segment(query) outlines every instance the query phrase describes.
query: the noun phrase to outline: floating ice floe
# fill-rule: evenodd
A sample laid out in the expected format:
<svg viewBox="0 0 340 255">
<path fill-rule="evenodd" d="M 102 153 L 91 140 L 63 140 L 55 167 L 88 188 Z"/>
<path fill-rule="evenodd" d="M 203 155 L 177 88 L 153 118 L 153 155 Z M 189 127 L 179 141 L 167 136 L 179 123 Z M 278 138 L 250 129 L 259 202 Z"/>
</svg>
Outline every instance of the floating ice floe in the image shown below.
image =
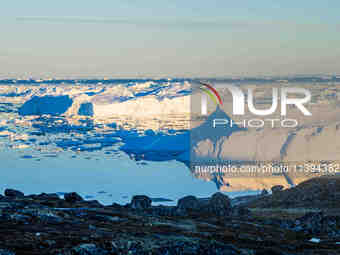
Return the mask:
<svg viewBox="0 0 340 255">
<path fill-rule="evenodd" d="M 13 149 L 25 149 L 31 147 L 29 145 L 25 144 L 15 144 L 10 147 Z"/>
<path fill-rule="evenodd" d="M 3 130 L 1 131 L 0 129 L 0 137 L 7 137 L 13 135 L 14 135 L 14 133 L 7 130 Z"/>
</svg>

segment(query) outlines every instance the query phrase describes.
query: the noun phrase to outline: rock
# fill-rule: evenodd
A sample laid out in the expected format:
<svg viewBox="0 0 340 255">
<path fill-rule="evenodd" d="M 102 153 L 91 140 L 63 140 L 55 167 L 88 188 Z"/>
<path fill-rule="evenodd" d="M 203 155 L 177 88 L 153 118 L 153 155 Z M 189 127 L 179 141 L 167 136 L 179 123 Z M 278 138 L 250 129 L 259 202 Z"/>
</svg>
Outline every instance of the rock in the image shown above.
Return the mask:
<svg viewBox="0 0 340 255">
<path fill-rule="evenodd" d="M 284 189 L 284 186 L 280 185 L 276 185 L 271 188 L 272 194 L 276 194 Z"/>
<path fill-rule="evenodd" d="M 45 240 L 44 243 L 48 244 L 46 245 L 50 247 L 56 244 L 56 241 L 52 240 Z"/>
<path fill-rule="evenodd" d="M 323 219 L 324 217 L 323 212 L 309 212 L 311 213 L 306 213 L 305 215 L 295 220 L 296 227 L 301 228 L 301 230 L 305 231 L 310 234 L 320 234 L 322 230 L 322 226 L 324 222 L 325 223 Z"/>
<path fill-rule="evenodd" d="M 117 216 L 112 216 L 97 214 L 91 214 L 93 215 L 88 215 L 88 219 L 95 220 L 95 221 L 108 222 L 121 222 L 126 220 Z"/>
<path fill-rule="evenodd" d="M 83 201 L 83 198 L 75 192 L 70 192 L 72 193 L 65 193 L 64 196 L 65 201 L 72 203 L 80 201 Z"/>
<path fill-rule="evenodd" d="M 300 183 L 293 187 L 279 191 L 278 195 L 267 196 L 263 196 L 256 200 L 248 204 L 249 207 L 266 208 L 312 208 L 319 209 L 340 208 L 340 203 L 336 202 L 340 200 L 340 179 L 338 175 L 332 176 L 325 176 L 312 178 Z"/>
<path fill-rule="evenodd" d="M 284 219 L 286 220 L 273 219 L 267 220 L 266 224 L 273 226 L 277 226 L 281 229 L 287 229 L 292 230 L 296 232 L 302 232 L 308 235 L 326 235 L 333 238 L 340 238 L 340 231 L 338 226 L 340 221 L 340 216 L 336 215 L 337 216 L 324 216 L 324 212 L 320 211 L 321 212 L 307 212 L 304 216 L 294 219 L 296 220 L 292 220 Z"/>
<path fill-rule="evenodd" d="M 96 208 L 101 208 L 104 206 L 97 200 L 89 200 L 87 201 L 83 201 L 77 202 L 75 206 L 78 207 Z"/>
<path fill-rule="evenodd" d="M 11 214 L 10 217 L 10 219 L 19 223 L 26 223 L 32 218 L 30 217 L 25 215 L 19 214 Z"/>
<path fill-rule="evenodd" d="M 57 225 L 60 224 L 64 222 L 63 218 L 52 214 L 49 214 L 45 215 L 41 215 L 40 214 L 39 219 L 45 224 Z"/>
<path fill-rule="evenodd" d="M 155 248 L 154 252 L 146 253 L 144 254 L 183 254 L 192 255 L 196 254 L 213 255 L 219 254 L 230 255 L 239 255 L 240 252 L 234 245 L 217 242 L 212 241 L 207 243 L 191 242 L 183 241 L 179 240 L 169 244 L 164 247 Z"/>
<path fill-rule="evenodd" d="M 78 246 L 73 248 L 72 250 L 78 255 L 105 255 L 109 253 L 105 250 L 96 246 L 95 244 L 82 244 Z"/>
<path fill-rule="evenodd" d="M 247 195 L 243 196 L 239 196 L 232 199 L 231 200 L 231 205 L 233 206 L 246 205 L 251 202 L 258 199 L 258 198 L 262 196 L 260 195 Z"/>
<path fill-rule="evenodd" d="M 4 193 L 6 195 L 4 196 L 11 197 L 15 197 L 20 198 L 24 197 L 24 193 L 23 193 L 20 191 L 12 189 L 6 189 Z"/>
<path fill-rule="evenodd" d="M 229 215 L 231 212 L 231 202 L 228 196 L 223 194 L 219 192 L 217 192 L 210 198 L 208 207 L 208 211 L 213 214 L 216 215 L 220 216 Z"/>
<path fill-rule="evenodd" d="M 184 214 L 180 212 L 182 211 L 176 210 L 177 208 L 173 206 L 165 206 L 162 205 L 158 206 L 154 206 L 146 211 L 152 215 L 157 216 L 168 216 L 166 217 L 180 216 Z"/>
<path fill-rule="evenodd" d="M 263 189 L 261 193 L 261 196 L 265 196 L 269 194 L 269 192 L 265 189 Z"/>
<path fill-rule="evenodd" d="M 56 200 L 60 200 L 60 198 L 56 193 L 52 193 L 48 194 L 46 193 L 42 193 L 38 195 L 33 194 L 31 195 L 26 196 L 34 200 L 51 200 L 55 201 Z"/>
<path fill-rule="evenodd" d="M 242 254 L 246 255 L 263 254 L 291 254 L 299 248 L 302 254 L 320 254 L 329 251 L 340 252 L 340 247 L 335 243 L 340 237 L 340 216 L 336 210 L 330 212 L 326 210 L 318 212 L 308 213 L 301 217 L 300 211 L 289 212 L 252 210 L 250 215 L 247 204 L 239 204 L 232 207 L 229 197 L 219 192 L 208 198 L 197 198 L 193 196 L 184 197 L 178 201 L 178 206 L 151 206 L 151 199 L 146 196 L 134 196 L 130 204 L 125 206 L 115 205 L 98 207 L 98 202 L 83 200 L 70 203 L 63 199 L 59 199 L 55 194 L 45 194 L 25 196 L 19 199 L 15 199 L 6 196 L 0 202 L 0 249 L 7 249 L 1 254 L 10 255 L 9 251 L 19 254 L 63 254 L 67 255 L 86 254 L 202 254 L 210 255 L 221 254 Z M 70 193 L 65 196 L 70 202 L 82 198 L 75 193 Z M 65 203 L 60 208 L 44 206 L 49 201 L 60 203 Z M 284 190 L 277 196 L 265 196 L 258 199 L 280 198 L 288 190 Z M 308 242 L 312 237 L 322 240 L 319 244 Z"/>
<path fill-rule="evenodd" d="M 114 202 L 112 205 L 106 207 L 110 207 L 116 209 L 121 209 L 125 207 L 119 204 Z"/>
<path fill-rule="evenodd" d="M 0 255 L 15 255 L 15 253 L 4 249 L 0 249 Z"/>
<path fill-rule="evenodd" d="M 203 213 L 207 213 L 217 215 L 217 216 L 228 215 L 231 213 L 231 201 L 228 196 L 225 195 L 219 192 L 217 192 L 209 199 L 198 199 L 194 196 L 188 196 L 181 198 L 178 202 L 177 207 L 177 211 L 181 212 L 182 211 L 188 211 Z"/>
<path fill-rule="evenodd" d="M 200 203 L 198 199 L 194 196 L 187 196 L 178 200 L 178 201 L 177 205 L 178 209 L 183 210 L 198 210 L 200 207 Z"/>
<path fill-rule="evenodd" d="M 247 216 L 251 214 L 250 210 L 247 208 L 243 206 L 238 206 L 233 208 L 232 209 L 232 215 L 238 217 Z"/>
<path fill-rule="evenodd" d="M 30 195 L 26 197 L 33 199 L 36 203 L 44 206 L 57 208 L 58 207 L 62 207 L 62 203 L 68 203 L 64 201 L 66 200 L 60 199 L 58 195 L 54 193 L 49 194 L 43 193 L 42 193 L 38 195 Z M 31 205 L 32 207 L 32 204 Z"/>
<path fill-rule="evenodd" d="M 53 193 L 48 194 L 44 193 L 42 193 L 38 195 L 37 198 L 39 199 L 54 200 L 58 200 L 61 198 L 57 195 L 59 194 Z"/>
<path fill-rule="evenodd" d="M 130 205 L 131 208 L 140 210 L 141 209 L 146 209 L 151 207 L 152 200 L 148 197 L 144 195 L 137 195 L 133 197 L 131 202 Z"/>
<path fill-rule="evenodd" d="M 13 207 L 12 203 L 6 202 L 0 202 L 0 209 L 5 209 Z"/>
<path fill-rule="evenodd" d="M 270 255 L 268 254 L 273 255 L 288 255 L 288 254 L 284 252 L 277 248 L 267 248 L 265 249 L 257 250 L 255 254 L 256 255 Z"/>
</svg>

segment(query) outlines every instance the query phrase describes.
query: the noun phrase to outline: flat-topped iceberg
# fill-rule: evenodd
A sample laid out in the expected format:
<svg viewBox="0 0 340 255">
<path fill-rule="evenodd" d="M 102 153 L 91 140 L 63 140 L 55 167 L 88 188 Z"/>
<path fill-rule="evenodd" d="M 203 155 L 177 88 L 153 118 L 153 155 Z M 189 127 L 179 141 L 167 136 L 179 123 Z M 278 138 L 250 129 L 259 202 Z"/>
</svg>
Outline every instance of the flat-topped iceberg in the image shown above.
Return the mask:
<svg viewBox="0 0 340 255">
<path fill-rule="evenodd" d="M 40 97 L 36 96 L 32 98 L 23 104 L 19 109 L 19 114 L 23 116 L 32 115 L 41 115 L 45 114 L 54 115 L 59 115 L 63 114 L 72 106 L 73 102 L 73 100 L 67 95 L 62 95 L 60 96 L 46 96 Z"/>
</svg>

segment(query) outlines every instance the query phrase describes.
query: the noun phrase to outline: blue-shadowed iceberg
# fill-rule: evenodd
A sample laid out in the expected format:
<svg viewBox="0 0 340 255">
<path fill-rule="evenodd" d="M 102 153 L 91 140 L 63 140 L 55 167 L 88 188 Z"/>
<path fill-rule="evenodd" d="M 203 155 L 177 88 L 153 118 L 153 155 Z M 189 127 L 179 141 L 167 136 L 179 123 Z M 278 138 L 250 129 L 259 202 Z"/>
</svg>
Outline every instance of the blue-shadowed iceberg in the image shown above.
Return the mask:
<svg viewBox="0 0 340 255">
<path fill-rule="evenodd" d="M 40 97 L 36 96 L 32 98 L 23 104 L 19 109 L 19 114 L 23 116 L 32 115 L 41 115 L 45 114 L 54 115 L 60 115 L 65 113 L 72 106 L 73 102 L 73 100 L 67 95 L 63 95 L 61 96 L 46 96 Z"/>
</svg>

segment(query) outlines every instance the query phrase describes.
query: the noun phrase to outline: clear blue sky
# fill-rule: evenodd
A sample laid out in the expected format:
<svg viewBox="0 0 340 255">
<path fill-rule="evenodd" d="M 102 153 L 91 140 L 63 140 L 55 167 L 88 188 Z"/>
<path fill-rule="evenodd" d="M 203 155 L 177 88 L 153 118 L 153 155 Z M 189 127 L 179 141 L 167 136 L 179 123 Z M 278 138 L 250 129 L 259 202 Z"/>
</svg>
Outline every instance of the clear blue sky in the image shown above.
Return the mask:
<svg viewBox="0 0 340 255">
<path fill-rule="evenodd" d="M 13 0 L 1 2 L 0 29 L 1 40 L 0 47 L 0 77 L 96 77 L 177 76 L 225 76 L 236 75 L 253 76 L 257 75 L 326 74 L 340 73 L 340 1 L 336 0 L 263 1 L 245 0 L 241 1 L 213 0 L 209 1 L 191 0 L 182 1 L 174 0 L 164 1 L 150 0 L 109 0 L 105 1 L 71 0 L 48 1 L 44 0 Z"/>
</svg>

